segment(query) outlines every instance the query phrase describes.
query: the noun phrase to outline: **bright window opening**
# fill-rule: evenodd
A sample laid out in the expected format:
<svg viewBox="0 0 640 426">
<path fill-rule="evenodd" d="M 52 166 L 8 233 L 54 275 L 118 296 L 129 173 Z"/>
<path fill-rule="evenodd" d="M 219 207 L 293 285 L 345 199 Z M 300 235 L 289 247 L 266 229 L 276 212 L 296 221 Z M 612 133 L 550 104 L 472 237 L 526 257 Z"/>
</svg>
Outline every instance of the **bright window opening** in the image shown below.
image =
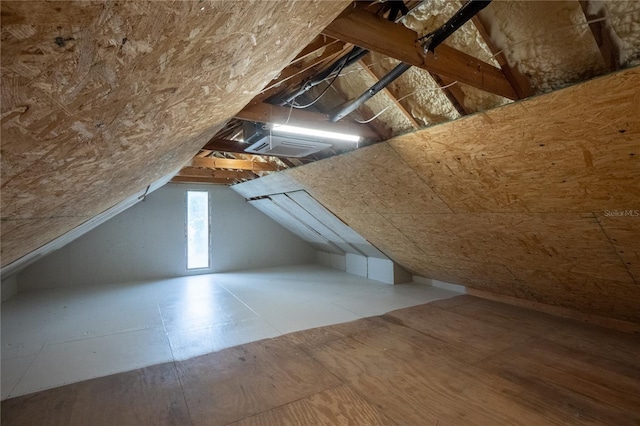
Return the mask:
<svg viewBox="0 0 640 426">
<path fill-rule="evenodd" d="M 208 192 L 204 191 L 187 191 L 187 269 L 193 269 L 208 268 L 210 259 L 209 216 L 209 205 Z"/>
</svg>

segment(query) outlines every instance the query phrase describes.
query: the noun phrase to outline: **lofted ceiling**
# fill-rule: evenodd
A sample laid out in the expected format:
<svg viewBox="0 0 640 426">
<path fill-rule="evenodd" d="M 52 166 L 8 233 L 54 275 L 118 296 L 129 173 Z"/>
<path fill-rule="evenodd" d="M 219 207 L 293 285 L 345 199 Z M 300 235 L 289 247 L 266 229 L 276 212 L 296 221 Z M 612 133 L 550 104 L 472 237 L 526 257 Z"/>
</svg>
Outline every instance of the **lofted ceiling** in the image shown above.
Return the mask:
<svg viewBox="0 0 640 426">
<path fill-rule="evenodd" d="M 638 165 L 638 67 L 640 60 L 640 4 L 636 1 L 495 1 L 426 56 L 417 39 L 440 27 L 463 3 L 442 0 L 404 1 L 408 14 L 390 21 L 393 3 L 368 1 L 238 2 L 2 2 L 2 183 L 2 267 L 10 265 L 170 175 L 174 181 L 223 184 L 293 178 L 320 202 L 396 262 L 417 274 L 524 299 L 546 303 L 638 323 L 637 223 L 602 214 L 607 209 L 636 209 Z M 336 143 L 330 148 L 300 159 L 248 154 L 241 127 L 252 122 L 302 124 L 363 135 L 361 144 Z M 367 90 L 401 61 L 413 67 L 344 119 L 330 124 L 328 113 Z M 281 99 L 350 53 L 355 45 L 371 51 L 357 62 L 326 77 L 319 85 L 282 106 Z"/>
<path fill-rule="evenodd" d="M 233 170 L 187 165 L 173 181 L 196 181 L 227 184 L 237 183 L 355 149 L 352 144 L 335 144 L 332 148 L 304 158 L 249 156 L 243 150 L 249 145 L 243 141 L 242 124 L 248 122 L 308 123 L 312 126 L 352 125 L 351 131 L 366 137 L 361 147 L 402 134 L 501 106 L 532 96 L 550 92 L 613 71 L 640 63 L 640 4 L 636 1 L 494 1 L 453 34 L 432 54 L 423 54 L 418 42 L 419 38 L 439 28 L 463 5 L 462 1 L 429 0 L 403 2 L 408 12 L 389 21 L 394 2 L 362 1 L 353 3 L 306 46 L 301 45 L 299 54 L 208 142 L 197 156 L 204 157 L 250 160 L 258 164 L 269 163 L 271 170 L 239 170 L 234 177 Z M 408 71 L 339 123 L 328 123 L 326 114 L 345 102 L 355 98 L 377 82 L 401 61 L 414 65 Z M 303 110 L 281 103 L 283 95 L 291 93 L 351 52 L 354 45 L 371 51 L 357 62 L 326 78 L 322 84 L 294 99 L 296 105 L 314 104 Z"/>
<path fill-rule="evenodd" d="M 2 266 L 6 266 L 100 214 L 184 165 L 239 111 L 275 77 L 287 63 L 349 4 L 341 1 L 268 2 L 254 1 L 145 2 L 31 1 L 1 1 L 2 114 L 2 201 Z M 253 161 L 248 159 L 234 163 L 233 170 Z M 246 173 L 263 173 L 258 164 Z"/>
<path fill-rule="evenodd" d="M 580 84 L 447 123 L 391 138 L 385 142 L 232 187 L 248 199 L 277 198 L 273 194 L 304 190 L 399 265 L 419 276 L 462 285 L 491 298 L 497 295 L 557 308 L 585 314 L 599 323 L 630 330 L 640 330 L 640 194 L 640 67 L 634 67 Z"/>
</svg>

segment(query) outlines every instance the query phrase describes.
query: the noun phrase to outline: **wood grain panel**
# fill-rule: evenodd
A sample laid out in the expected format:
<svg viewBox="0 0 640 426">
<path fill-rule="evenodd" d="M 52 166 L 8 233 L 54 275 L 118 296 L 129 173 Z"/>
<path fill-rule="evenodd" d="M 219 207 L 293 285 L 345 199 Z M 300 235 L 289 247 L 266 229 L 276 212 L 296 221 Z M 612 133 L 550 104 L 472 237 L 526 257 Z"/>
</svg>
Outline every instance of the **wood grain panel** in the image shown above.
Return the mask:
<svg viewBox="0 0 640 426">
<path fill-rule="evenodd" d="M 340 383 L 337 378 L 329 374 L 315 361 L 284 340 L 280 339 L 252 343 L 206 355 L 177 364 L 178 372 L 185 392 L 185 396 L 194 425 L 224 425 L 334 387 Z"/>
<path fill-rule="evenodd" d="M 309 351 L 315 347 L 361 333 L 370 331 L 381 327 L 388 328 L 388 323 L 379 317 L 372 317 L 357 320 L 347 323 L 339 324 L 300 331 L 288 334 L 285 337 L 288 341 L 305 352 Z"/>
<path fill-rule="evenodd" d="M 636 285 L 640 285 L 640 200 L 623 210 L 613 210 L 596 214 L 597 219 L 612 246 L 630 274 L 633 278 Z"/>
<path fill-rule="evenodd" d="M 340 218 L 348 224 L 357 232 L 361 235 L 366 235 L 369 242 L 385 254 L 389 251 L 393 251 L 397 257 L 402 257 L 413 256 L 418 253 L 422 253 L 418 246 L 414 244 L 394 227 L 383 216 L 376 213 L 362 213 L 356 208 L 341 212 Z"/>
<path fill-rule="evenodd" d="M 475 288 L 494 291 L 513 296 L 517 296 L 521 290 L 521 284 L 510 271 L 508 267 L 499 264 L 478 262 L 441 256 L 429 256 L 423 253 L 419 247 L 410 242 L 404 235 L 397 232 L 396 234 L 409 241 L 409 246 L 403 245 L 399 251 L 393 244 L 392 234 L 388 234 L 391 238 L 385 240 L 388 245 L 384 246 L 389 253 L 393 253 L 395 261 L 416 275 L 451 283 L 464 285 Z M 415 246 L 416 250 L 410 248 Z"/>
<path fill-rule="evenodd" d="M 567 273 L 577 273 L 633 285 L 631 277 L 610 244 L 593 215 L 569 214 L 524 214 L 520 213 L 504 214 L 485 213 L 481 214 L 459 214 L 437 215 L 418 214 L 408 215 L 384 215 L 388 220 L 402 233 L 414 242 L 427 256 L 437 256 L 445 252 L 447 257 L 485 263 L 500 264 L 510 268 L 537 269 L 544 264 L 544 270 L 561 270 Z"/>
<path fill-rule="evenodd" d="M 42 246 L 43 241 L 51 241 L 58 237 L 58 229 L 70 229 L 79 223 L 84 223 L 92 218 L 84 216 L 63 216 L 61 217 L 51 217 L 3 220 L 1 225 L 2 233 L 2 246 L 9 248 L 23 246 L 27 245 L 31 247 L 38 248 Z"/>
<path fill-rule="evenodd" d="M 638 358 L 640 351 L 640 333 L 632 334 L 599 327 L 591 326 L 576 322 L 565 322 L 562 327 L 558 327 L 555 331 L 544 336 L 545 339 L 561 346 L 567 347 L 573 350 L 590 354 L 598 358 L 607 359 L 622 366 L 628 371 L 632 371 L 632 377 L 640 378 L 640 364 Z"/>
<path fill-rule="evenodd" d="M 550 399 L 557 395 L 568 395 L 565 403 L 574 404 L 584 413 L 580 416 L 584 422 L 592 422 L 596 420 L 610 424 L 634 424 L 640 421 L 640 416 L 636 408 L 640 405 L 640 377 L 637 372 L 610 360 L 579 351 L 573 350 L 537 337 L 520 346 L 496 355 L 486 361 L 486 368 L 512 380 L 527 385 L 533 397 Z M 593 400 L 600 401 L 598 409 L 594 409 Z M 580 401 L 572 395 L 581 395 L 586 401 Z"/>
<path fill-rule="evenodd" d="M 412 308 L 398 310 L 386 315 L 399 321 L 402 325 L 421 332 L 435 339 L 447 342 L 451 347 L 451 357 L 465 363 L 475 364 L 492 354 L 503 350 L 526 340 L 530 338 L 530 334 L 512 330 L 485 322 L 475 321 L 470 321 L 464 316 L 451 311 L 438 308 L 428 304 Z"/>
<path fill-rule="evenodd" d="M 179 425 L 224 424 L 245 425 L 484 425 L 503 424 L 526 425 L 636 425 L 640 420 L 640 336 L 596 327 L 466 295 L 391 312 L 385 315 L 295 333 L 220 351 L 174 364 L 169 363 L 43 391 L 2 402 L 2 425 Z"/>
<path fill-rule="evenodd" d="M 175 369 L 172 362 L 81 382 L 2 401 L 2 425 L 41 426 L 80 426 L 93 425 L 100 426 L 153 424 L 154 425 L 185 425 L 190 424 L 189 414 Z"/>
<path fill-rule="evenodd" d="M 474 301 L 444 308 L 450 312 L 457 313 L 476 320 L 480 320 L 491 325 L 534 336 L 547 335 L 554 332 L 562 326 L 566 325 L 568 321 L 565 319 L 544 313 L 524 309 L 511 305 L 490 300 L 467 296 Z M 434 305 L 442 308 L 442 305 Z"/>
<path fill-rule="evenodd" d="M 572 309 L 591 314 L 632 322 L 640 325 L 640 286 L 634 284 L 628 285 L 613 280 L 595 277 L 577 272 L 570 273 L 560 270 L 551 271 L 538 269 L 532 270 L 511 267 L 510 271 L 519 282 L 527 284 L 521 289 L 526 291 L 515 295 L 519 297 L 524 297 L 538 302 Z"/>
<path fill-rule="evenodd" d="M 347 5 L 346 1 L 324 2 L 263 3 L 241 2 L 124 2 L 102 3 L 80 2 L 8 2 L 2 3 L 2 219 L 54 218 L 73 215 L 78 219 L 62 225 L 52 220 L 50 226 L 56 235 L 45 235 L 26 227 L 22 230 L 22 241 L 8 244 L 2 238 L 2 266 L 6 265 L 105 210 L 183 165 L 213 136 L 223 123 L 241 109 L 258 92 Z"/>
<path fill-rule="evenodd" d="M 311 396 L 244 420 L 232 424 L 232 426 L 288 426 L 311 425 L 339 426 L 341 425 L 392 426 L 396 424 L 383 416 L 376 407 L 368 403 L 352 389 L 344 385 Z"/>
<path fill-rule="evenodd" d="M 640 68 L 637 67 L 558 91 L 392 139 L 389 143 L 420 177 L 428 183 L 447 205 L 457 212 L 601 212 L 608 209 L 637 209 L 640 191 L 637 178 L 640 174 L 640 157 L 638 143 L 640 139 Z"/>
<path fill-rule="evenodd" d="M 640 287 L 638 283 L 640 260 L 638 241 L 640 215 L 615 216 L 608 213 L 640 211 L 640 157 L 638 153 L 640 134 L 640 67 L 635 67 L 558 91 L 401 136 L 376 145 L 285 172 L 317 199 L 399 265 L 415 274 L 484 291 L 640 324 Z"/>
<path fill-rule="evenodd" d="M 402 425 L 468 424 L 547 424 L 559 419 L 568 420 L 567 413 L 539 412 L 523 407 L 519 401 L 509 398 L 507 394 L 516 392 L 517 388 L 508 381 L 451 359 L 453 354 L 464 356 L 464 352 L 458 352 L 446 342 L 405 327 L 390 324 L 387 330 L 378 329 L 374 332 L 360 334 L 321 346 L 310 352 L 320 363 L 355 389 L 370 403 L 377 407 L 389 418 Z M 440 322 L 434 322 L 434 328 L 446 325 Z"/>
<path fill-rule="evenodd" d="M 401 157 L 386 143 L 380 143 L 338 156 L 293 169 L 288 172 L 294 179 L 304 184 L 305 188 L 313 197 L 325 204 L 331 211 L 340 212 L 346 208 L 350 208 L 379 213 L 443 213 L 451 211 L 421 179 L 417 178 L 415 173 Z"/>
<path fill-rule="evenodd" d="M 363 9 L 354 8 L 347 10 L 337 19 L 332 22 L 322 33 L 327 35 L 424 69 L 428 71 L 511 99 L 518 99 L 517 95 L 504 75 L 502 70 L 444 44 L 439 45 L 436 49 L 435 53 L 431 52 L 425 55 L 419 45 L 417 33 L 401 24 L 396 24 Z"/>
</svg>

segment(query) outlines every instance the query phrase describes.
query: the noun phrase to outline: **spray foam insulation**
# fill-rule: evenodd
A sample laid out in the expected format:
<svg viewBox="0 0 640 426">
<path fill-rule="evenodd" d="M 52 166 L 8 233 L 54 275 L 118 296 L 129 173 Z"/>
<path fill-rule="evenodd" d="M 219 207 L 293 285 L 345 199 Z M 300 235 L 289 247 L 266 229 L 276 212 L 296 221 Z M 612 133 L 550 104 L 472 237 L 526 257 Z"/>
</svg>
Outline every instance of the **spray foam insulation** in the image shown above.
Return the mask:
<svg viewBox="0 0 640 426">
<path fill-rule="evenodd" d="M 260 2 L 83 2 L 2 1 L 2 266 L 7 265 L 111 207 L 188 162 L 225 122 L 245 105 L 307 44 L 347 6 L 348 1 Z"/>
<path fill-rule="evenodd" d="M 441 27 L 447 20 L 451 18 L 460 7 L 462 3 L 444 0 L 432 0 L 423 3 L 412 11 L 403 21 L 405 26 L 415 31 L 419 36 L 423 36 Z M 499 67 L 489 48 L 473 23 L 469 21 L 450 36 L 444 43 L 476 58 L 484 61 L 494 66 Z M 497 95 L 491 94 L 467 85 L 458 83 L 465 95 L 465 107 L 471 111 L 484 111 L 510 102 L 510 100 Z"/>
<path fill-rule="evenodd" d="M 491 6 L 481 12 L 489 23 L 491 37 L 500 49 L 504 49 L 504 54 L 511 65 L 516 65 L 520 72 L 529 77 L 534 88 L 539 93 L 551 91 L 592 77 L 604 73 L 604 62 L 579 3 L 575 1 L 550 1 L 530 2 L 526 1 L 510 2 L 492 2 Z"/>
<path fill-rule="evenodd" d="M 454 119 L 459 118 L 459 114 L 431 76 L 427 71 L 417 67 L 412 67 L 388 86 L 390 91 L 399 99 L 404 98 L 401 102 L 408 112 L 424 126 L 427 126 Z M 372 70 L 379 76 L 383 76 L 392 70 L 400 61 L 372 52 L 368 61 Z"/>
<path fill-rule="evenodd" d="M 609 18 L 610 31 L 611 37 L 617 42 L 621 63 L 627 65 L 631 66 L 640 64 L 640 3 L 637 1 L 616 1 L 598 2 L 592 1 L 593 6 L 596 10 L 600 8 L 604 8 Z"/>
<path fill-rule="evenodd" d="M 637 142 L 640 137 L 640 67 L 635 67 L 533 98 L 407 134 L 376 145 L 286 171 L 296 181 L 322 204 L 393 260 L 416 275 L 619 320 L 640 323 L 640 240 L 639 200 L 640 157 Z"/>
</svg>

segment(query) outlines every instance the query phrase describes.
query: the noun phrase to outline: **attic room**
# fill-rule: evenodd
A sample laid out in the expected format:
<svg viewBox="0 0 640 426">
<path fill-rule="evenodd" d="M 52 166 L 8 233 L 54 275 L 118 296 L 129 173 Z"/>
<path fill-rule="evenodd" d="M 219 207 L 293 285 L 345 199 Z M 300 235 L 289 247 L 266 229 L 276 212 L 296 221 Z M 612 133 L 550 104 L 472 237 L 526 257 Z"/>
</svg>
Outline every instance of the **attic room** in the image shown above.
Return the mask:
<svg viewBox="0 0 640 426">
<path fill-rule="evenodd" d="M 640 424 L 640 1 L 474 1 L 426 0 L 382 1 L 310 0 L 300 1 L 54 2 L 1 1 L 1 17 L 1 367 L 1 425 L 205 425 Z"/>
</svg>

